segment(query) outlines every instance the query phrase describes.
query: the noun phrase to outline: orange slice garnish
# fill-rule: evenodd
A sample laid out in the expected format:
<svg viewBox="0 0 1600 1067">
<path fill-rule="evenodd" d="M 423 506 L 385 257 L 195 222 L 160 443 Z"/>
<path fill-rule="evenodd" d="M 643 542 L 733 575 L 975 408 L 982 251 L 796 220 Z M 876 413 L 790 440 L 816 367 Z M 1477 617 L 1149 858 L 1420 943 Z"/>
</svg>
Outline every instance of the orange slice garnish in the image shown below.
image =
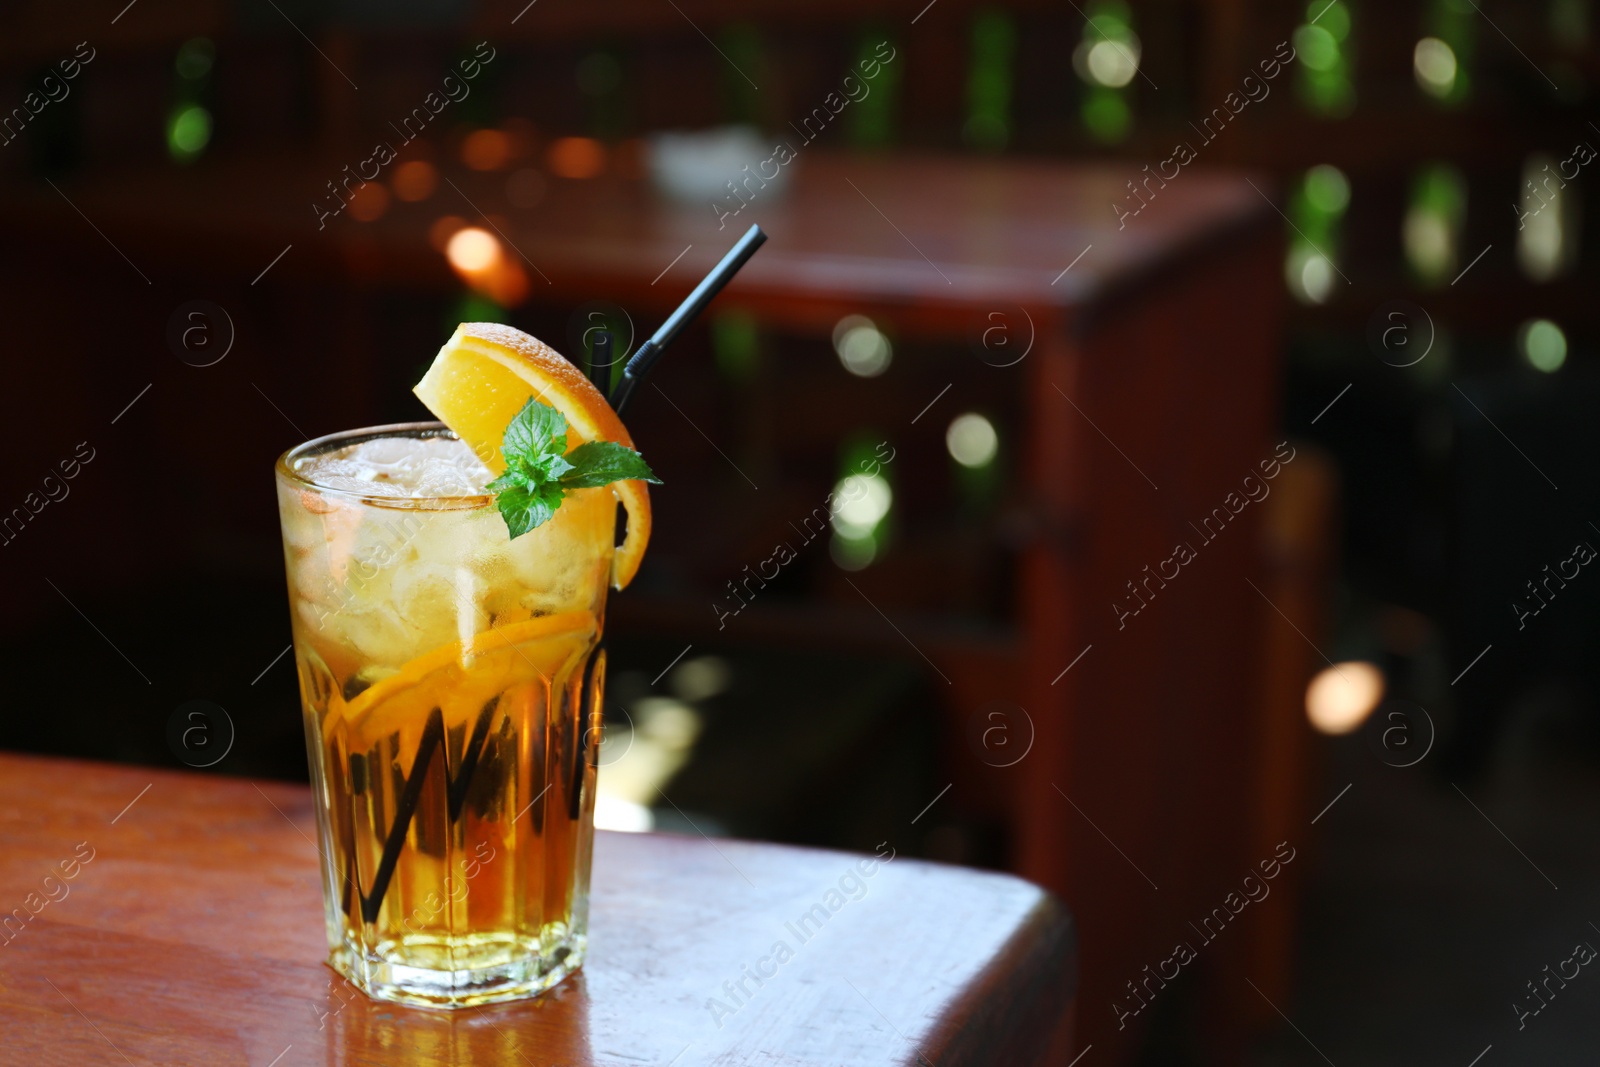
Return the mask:
<svg viewBox="0 0 1600 1067">
<path fill-rule="evenodd" d="M 569 450 L 586 441 L 606 440 L 633 447 L 630 435 L 603 395 L 573 364 L 543 342 L 512 327 L 490 323 L 462 323 L 440 352 L 414 391 L 424 404 L 468 445 L 497 476 L 506 467 L 500 446 L 506 426 L 532 396 L 560 411 L 569 424 Z M 638 570 L 651 530 L 651 511 L 646 483 L 632 479 L 590 491 L 611 491 L 628 512 L 628 535 L 613 556 L 612 585 L 619 590 L 628 585 Z"/>
</svg>

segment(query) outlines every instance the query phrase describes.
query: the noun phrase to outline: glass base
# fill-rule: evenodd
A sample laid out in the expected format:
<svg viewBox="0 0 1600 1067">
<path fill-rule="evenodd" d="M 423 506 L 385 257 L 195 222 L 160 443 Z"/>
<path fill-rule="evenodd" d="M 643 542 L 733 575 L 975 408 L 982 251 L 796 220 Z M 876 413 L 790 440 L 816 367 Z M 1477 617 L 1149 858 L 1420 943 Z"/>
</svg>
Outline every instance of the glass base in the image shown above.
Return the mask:
<svg viewBox="0 0 1600 1067">
<path fill-rule="evenodd" d="M 566 935 L 564 930 L 560 936 L 544 938 L 542 945 L 537 941 L 483 935 L 449 938 L 433 936 L 408 937 L 403 943 L 385 943 L 376 952 L 366 953 L 350 939 L 330 952 L 328 964 L 371 998 L 443 1010 L 531 998 L 551 988 L 581 968 L 587 943 L 583 934 Z"/>
</svg>

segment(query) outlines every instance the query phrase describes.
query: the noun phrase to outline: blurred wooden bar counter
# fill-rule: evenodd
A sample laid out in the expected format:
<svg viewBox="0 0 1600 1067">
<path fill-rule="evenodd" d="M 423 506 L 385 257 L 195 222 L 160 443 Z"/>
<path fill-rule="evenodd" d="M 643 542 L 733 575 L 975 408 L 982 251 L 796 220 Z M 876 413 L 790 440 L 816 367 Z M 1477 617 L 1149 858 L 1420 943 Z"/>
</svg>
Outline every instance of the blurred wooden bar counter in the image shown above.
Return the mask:
<svg viewBox="0 0 1600 1067">
<path fill-rule="evenodd" d="M 1015 878 L 894 858 L 889 841 L 863 878 L 860 856 L 733 841 L 600 832 L 596 849 L 588 962 L 580 973 L 538 1000 L 447 1013 L 371 1001 L 327 970 L 314 814 L 306 787 L 193 774 L 0 754 L 0 899 L 8 909 L 0 952 L 0 1041 L 7 1062 L 55 1064 L 445 1065 L 523 1063 L 543 1067 L 781 1062 L 798 1065 L 1021 1064 L 1065 1062 L 1075 975 L 1075 932 L 1070 918 L 1050 895 Z M 785 927 L 817 904 L 836 908 L 822 925 L 811 919 L 803 943 Z M 780 967 L 771 954 L 780 939 L 794 952 Z M 777 972 L 756 985 L 750 971 Z"/>
</svg>

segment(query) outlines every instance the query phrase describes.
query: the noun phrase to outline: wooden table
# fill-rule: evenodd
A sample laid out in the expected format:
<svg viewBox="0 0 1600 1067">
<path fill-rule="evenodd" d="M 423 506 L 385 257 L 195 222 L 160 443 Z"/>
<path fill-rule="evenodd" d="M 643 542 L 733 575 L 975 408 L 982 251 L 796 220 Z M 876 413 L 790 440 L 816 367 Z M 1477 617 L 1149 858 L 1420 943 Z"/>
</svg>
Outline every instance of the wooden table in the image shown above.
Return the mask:
<svg viewBox="0 0 1600 1067">
<path fill-rule="evenodd" d="M 311 797 L 303 786 L 0 754 L 0 900 L 9 914 L 0 948 L 0 1045 L 7 1063 L 331 1065 L 384 1064 L 678 1065 L 779 1063 L 793 1065 L 1066 1063 L 1075 982 L 1076 940 L 1073 922 L 1053 897 L 1020 879 L 900 859 L 878 866 L 858 899 L 848 901 L 802 944 L 785 926 L 835 888 L 863 857 L 737 841 L 600 832 L 596 847 L 589 959 L 583 971 L 537 1001 L 446 1013 L 369 1001 L 322 964 L 325 949 Z M 730 1014 L 708 1007 L 712 998 L 732 1007 L 724 982 L 736 982 L 782 939 L 795 955 Z"/>
</svg>

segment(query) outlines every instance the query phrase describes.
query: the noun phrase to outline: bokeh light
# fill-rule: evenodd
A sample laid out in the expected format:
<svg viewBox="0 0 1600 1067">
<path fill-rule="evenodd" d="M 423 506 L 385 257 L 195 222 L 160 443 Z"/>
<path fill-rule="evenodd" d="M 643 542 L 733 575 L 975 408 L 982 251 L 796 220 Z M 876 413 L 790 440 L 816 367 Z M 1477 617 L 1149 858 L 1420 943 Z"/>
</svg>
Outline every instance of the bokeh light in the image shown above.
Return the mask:
<svg viewBox="0 0 1600 1067">
<path fill-rule="evenodd" d="M 841 363 L 848 372 L 859 377 L 877 377 L 885 372 L 892 361 L 892 347 L 888 339 L 868 317 L 851 314 L 838 321 L 833 332 L 833 344 Z"/>
<path fill-rule="evenodd" d="M 633 702 L 629 722 L 608 724 L 601 736 L 596 783 L 595 825 L 600 828 L 637 832 L 652 829 L 655 820 L 648 805 L 660 796 L 660 790 L 688 761 L 704 724 L 700 712 L 680 699 L 650 696 Z"/>
<path fill-rule="evenodd" d="M 980 468 L 992 463 L 998 451 L 998 435 L 992 423 L 980 414 L 970 412 L 959 415 L 949 424 L 946 434 L 946 447 L 950 456 L 963 466 L 970 468 Z"/>
<path fill-rule="evenodd" d="M 1409 257 L 1423 274 L 1438 275 L 1448 270 L 1448 264 L 1453 261 L 1453 246 L 1447 220 L 1438 213 L 1423 211 L 1414 211 L 1407 214 L 1404 225 L 1404 244 Z"/>
<path fill-rule="evenodd" d="M 1450 279 L 1457 269 L 1461 231 L 1464 225 L 1467 205 L 1467 182 L 1458 168 L 1445 164 L 1424 167 L 1416 179 L 1403 223 L 1402 242 L 1409 264 L 1420 279 L 1426 284 L 1441 285 Z"/>
<path fill-rule="evenodd" d="M 1137 73 L 1140 53 L 1140 43 L 1136 35 L 1131 35 L 1123 41 L 1102 40 L 1090 46 L 1085 56 L 1084 65 L 1091 79 L 1101 85 L 1113 88 L 1120 88 L 1129 84 Z"/>
<path fill-rule="evenodd" d="M 170 117 L 167 134 L 169 152 L 173 158 L 181 162 L 186 162 L 198 157 L 209 143 L 212 131 L 212 119 L 208 110 L 198 105 L 189 105 L 177 109 Z"/>
<path fill-rule="evenodd" d="M 1285 265 L 1285 278 L 1291 292 L 1301 303 L 1317 305 L 1327 302 L 1333 294 L 1335 279 L 1339 277 L 1338 260 L 1342 243 L 1343 221 L 1351 200 L 1352 192 L 1350 180 L 1341 169 L 1330 164 L 1319 164 L 1308 169 L 1291 194 L 1288 214 L 1291 221 L 1291 235 Z"/>
<path fill-rule="evenodd" d="M 460 151 L 462 162 L 471 169 L 481 171 L 490 171 L 502 169 L 508 165 L 512 156 L 512 140 L 507 134 L 497 129 L 480 129 L 474 131 L 463 140 Z"/>
<path fill-rule="evenodd" d="M 502 258 L 500 243 L 496 237 L 483 229 L 469 226 L 458 230 L 447 240 L 446 255 L 452 266 L 463 273 L 473 273 L 487 270 Z"/>
<path fill-rule="evenodd" d="M 881 540 L 881 528 L 893 505 L 893 494 L 887 479 L 877 474 L 854 473 L 845 476 L 835 485 L 831 520 L 834 531 L 830 544 L 830 556 L 841 569 L 853 571 L 862 570 L 878 557 Z"/>
<path fill-rule="evenodd" d="M 605 148 L 599 141 L 589 137 L 565 137 L 556 140 L 550 145 L 546 160 L 549 170 L 558 177 L 573 179 L 586 179 L 595 177 L 605 169 Z"/>
<path fill-rule="evenodd" d="M 1448 98 L 1455 86 L 1458 72 L 1457 59 L 1453 49 L 1445 42 L 1435 37 L 1425 37 L 1417 42 L 1413 52 L 1413 72 L 1419 86 L 1430 95 L 1438 99 Z"/>
<path fill-rule="evenodd" d="M 1308 685 L 1306 693 L 1306 712 L 1311 725 L 1319 732 L 1331 735 L 1347 734 L 1359 728 L 1381 701 L 1385 690 L 1384 675 L 1375 665 L 1362 661 L 1347 661 L 1329 667 L 1317 673 Z"/>
<path fill-rule="evenodd" d="M 446 258 L 461 279 L 474 291 L 492 301 L 501 308 L 515 307 L 527 298 L 530 284 L 520 261 L 506 255 L 500 239 L 488 231 L 476 226 L 467 226 L 458 230 L 449 237 L 445 247 Z"/>
<path fill-rule="evenodd" d="M 1522 325 L 1519 331 L 1519 347 L 1523 356 L 1530 365 L 1543 372 L 1554 373 L 1564 365 L 1568 352 L 1568 344 L 1565 334 L 1558 325 L 1547 319 L 1534 319 Z"/>
<path fill-rule="evenodd" d="M 1579 221 L 1576 191 L 1568 188 L 1560 175 L 1560 162 L 1546 153 L 1532 153 L 1525 159 L 1522 169 L 1522 185 L 1517 208 L 1518 221 L 1516 255 L 1523 273 L 1532 281 L 1542 283 L 1554 280 L 1573 266 L 1579 246 L 1576 230 Z"/>
<path fill-rule="evenodd" d="M 870 535 L 876 527 L 888 514 L 892 506 L 893 494 L 887 479 L 879 475 L 863 474 L 849 474 L 835 486 L 834 496 L 838 504 L 833 512 L 832 521 L 834 528 L 848 537 L 858 538 Z"/>
<path fill-rule="evenodd" d="M 389 192 L 385 186 L 377 182 L 367 182 L 355 190 L 347 207 L 347 211 L 352 218 L 360 222 L 371 222 L 382 216 L 386 212 L 389 205 Z"/>
<path fill-rule="evenodd" d="M 1310 168 L 1305 179 L 1305 193 L 1311 205 L 1320 211 L 1329 214 L 1338 214 L 1343 212 L 1349 204 L 1350 194 L 1350 183 L 1344 172 L 1337 167 L 1329 164 L 1323 164 Z"/>
<path fill-rule="evenodd" d="M 694 702 L 712 698 L 726 691 L 732 682 L 732 668 L 726 659 L 713 655 L 708 655 L 686 660 L 673 670 L 668 679 L 668 685 L 676 696 L 683 700 Z"/>
<path fill-rule="evenodd" d="M 1320 25 L 1305 24 L 1295 30 L 1293 36 L 1293 47 L 1300 62 L 1312 70 L 1320 72 L 1331 72 L 1337 68 L 1340 58 L 1339 43 L 1329 31 Z"/>
<path fill-rule="evenodd" d="M 1351 31 L 1351 10 L 1342 0 L 1310 0 L 1305 10 L 1306 21 L 1295 29 L 1291 38 L 1295 52 L 1298 92 L 1311 111 L 1327 117 L 1342 117 L 1350 113 L 1356 103 L 1352 59 L 1346 43 Z"/>
<path fill-rule="evenodd" d="M 437 251 L 442 253 L 446 251 L 450 239 L 467 224 L 463 218 L 453 215 L 446 215 L 437 219 L 430 225 L 428 233 L 430 245 Z"/>
<path fill-rule="evenodd" d="M 1132 9 L 1120 0 L 1096 0 L 1082 11 L 1086 19 L 1079 42 L 1072 55 L 1073 69 L 1088 88 L 1080 103 L 1080 117 L 1091 137 L 1103 143 L 1115 143 L 1127 137 L 1133 126 L 1133 110 L 1129 102 L 1131 82 L 1138 73 L 1142 50 L 1141 41 L 1132 28 Z"/>
<path fill-rule="evenodd" d="M 396 168 L 392 180 L 393 191 L 397 199 L 406 202 L 418 202 L 426 199 L 432 195 L 438 186 L 439 176 L 437 168 L 430 162 L 423 160 L 412 160 L 401 164 Z"/>
<path fill-rule="evenodd" d="M 1289 278 L 1291 290 L 1305 302 L 1319 305 L 1325 303 L 1331 294 L 1335 275 L 1330 262 L 1326 256 L 1314 250 L 1302 250 L 1291 259 Z"/>
<path fill-rule="evenodd" d="M 651 832 L 655 826 L 653 812 L 644 805 L 597 789 L 595 798 L 593 818 L 595 828 L 610 831 L 637 833 Z"/>
</svg>

